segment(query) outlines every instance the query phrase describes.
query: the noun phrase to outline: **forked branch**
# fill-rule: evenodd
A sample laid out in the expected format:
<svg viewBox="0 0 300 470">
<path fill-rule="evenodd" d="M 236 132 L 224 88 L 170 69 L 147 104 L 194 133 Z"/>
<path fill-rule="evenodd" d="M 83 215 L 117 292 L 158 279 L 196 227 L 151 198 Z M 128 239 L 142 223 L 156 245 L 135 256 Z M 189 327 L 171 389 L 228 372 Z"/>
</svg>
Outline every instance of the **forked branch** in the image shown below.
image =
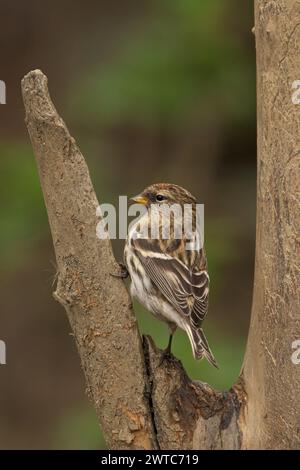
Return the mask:
<svg viewBox="0 0 300 470">
<path fill-rule="evenodd" d="M 110 241 L 96 238 L 96 225 L 99 220 L 96 214 L 98 203 L 84 158 L 56 110 L 49 96 L 46 77 L 40 70 L 34 70 L 22 79 L 22 89 L 26 115 L 26 121 L 36 159 L 50 225 L 58 268 L 58 280 L 55 297 L 65 308 L 74 334 L 86 380 L 88 393 L 95 407 L 108 447 L 118 449 L 157 449 L 240 448 L 240 436 L 237 423 L 240 405 L 236 392 L 217 392 L 206 384 L 193 382 L 188 378 L 179 361 L 173 359 L 162 361 L 160 353 L 149 338 L 145 338 L 143 347 L 132 305 L 123 281 L 109 275 L 119 269 L 113 255 Z"/>
</svg>

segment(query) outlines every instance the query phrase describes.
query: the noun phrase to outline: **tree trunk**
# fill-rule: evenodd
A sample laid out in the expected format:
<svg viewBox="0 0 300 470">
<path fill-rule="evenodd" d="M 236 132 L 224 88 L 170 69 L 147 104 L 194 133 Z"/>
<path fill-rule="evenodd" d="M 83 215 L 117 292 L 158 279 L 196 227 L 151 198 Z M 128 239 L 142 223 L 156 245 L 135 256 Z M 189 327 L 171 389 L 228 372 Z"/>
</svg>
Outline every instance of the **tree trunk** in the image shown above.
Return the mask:
<svg viewBox="0 0 300 470">
<path fill-rule="evenodd" d="M 243 374 L 248 400 L 246 409 L 243 444 L 246 448 L 300 448 L 300 365 L 296 365 L 291 361 L 293 340 L 300 339 L 299 244 L 299 214 L 300 196 L 299 173 L 300 141 L 300 106 L 292 103 L 293 82 L 300 77 L 300 4 L 297 0 L 257 1 L 255 11 L 255 29 L 257 56 L 257 106 L 258 158 L 256 256 L 253 307 Z"/>
<path fill-rule="evenodd" d="M 148 397 L 148 384 L 142 350 L 142 345 L 130 299 L 122 281 L 111 276 L 110 273 L 119 271 L 119 267 L 114 259 L 109 240 L 99 241 L 96 237 L 96 226 L 99 220 L 96 214 L 98 204 L 84 159 L 51 101 L 48 93 L 46 77 L 39 71 L 32 71 L 23 79 L 22 85 L 27 125 L 36 157 L 53 239 L 58 271 L 58 280 L 55 297 L 65 308 L 74 334 L 87 384 L 87 391 L 95 406 L 108 446 L 117 449 L 134 448 L 148 449 L 157 447 Z"/>
<path fill-rule="evenodd" d="M 300 152 L 298 107 L 292 103 L 292 82 L 297 79 L 300 62 L 299 48 L 300 40 L 300 8 L 297 0 L 273 1 L 256 1 L 255 26 L 257 53 L 258 144 L 257 231 L 254 295 L 250 330 L 244 364 L 240 378 L 229 392 L 217 392 L 208 384 L 190 381 L 178 360 L 172 358 L 162 361 L 161 353 L 148 337 L 141 340 L 129 297 L 122 281 L 109 275 L 118 270 L 109 241 L 96 239 L 97 209 L 98 204 L 84 159 L 49 97 L 46 77 L 39 71 L 30 72 L 22 81 L 26 120 L 37 162 L 51 229 L 58 267 L 58 282 L 55 296 L 66 309 L 78 348 L 89 394 L 95 407 L 108 447 L 113 449 L 207 449 L 298 448 L 300 439 L 300 413 L 297 401 L 300 390 L 300 367 L 291 362 L 292 342 L 300 338 L 299 257 L 299 191 L 297 170 Z"/>
</svg>

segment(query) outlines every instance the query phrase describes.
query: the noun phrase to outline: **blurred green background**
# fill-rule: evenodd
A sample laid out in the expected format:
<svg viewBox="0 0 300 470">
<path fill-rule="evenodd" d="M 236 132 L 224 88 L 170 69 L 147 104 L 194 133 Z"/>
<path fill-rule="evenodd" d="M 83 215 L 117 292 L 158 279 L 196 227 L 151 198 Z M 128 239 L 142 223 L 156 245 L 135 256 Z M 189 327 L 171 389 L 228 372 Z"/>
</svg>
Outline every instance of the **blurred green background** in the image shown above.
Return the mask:
<svg viewBox="0 0 300 470">
<path fill-rule="evenodd" d="M 217 371 L 205 361 L 194 362 L 186 335 L 177 332 L 173 343 L 175 355 L 182 360 L 190 376 L 208 382 L 221 389 L 230 387 L 240 372 L 250 316 L 254 256 L 255 207 L 255 60 L 252 1 L 220 0 L 125 0 L 116 2 L 67 0 L 17 2 L 1 0 L 1 59 L 0 77 L 7 85 L 7 104 L 0 106 L 0 337 L 7 345 L 7 365 L 0 367 L 0 448 L 101 448 L 105 446 L 99 430 L 94 412 L 85 394 L 83 377 L 69 325 L 63 310 L 52 298 L 56 267 L 53 248 L 33 154 L 24 123 L 24 113 L 20 91 L 20 79 L 31 69 L 40 68 L 47 74 L 52 98 L 87 160 L 99 200 L 117 204 L 119 195 L 133 195 L 152 182 L 173 182 L 188 188 L 205 206 L 205 240 L 211 280 L 210 312 L 203 326 L 221 369 Z M 159 346 L 166 347 L 167 329 L 136 304 L 141 331 L 152 335 Z M 123 242 L 114 242 L 116 257 L 121 258 Z"/>
</svg>

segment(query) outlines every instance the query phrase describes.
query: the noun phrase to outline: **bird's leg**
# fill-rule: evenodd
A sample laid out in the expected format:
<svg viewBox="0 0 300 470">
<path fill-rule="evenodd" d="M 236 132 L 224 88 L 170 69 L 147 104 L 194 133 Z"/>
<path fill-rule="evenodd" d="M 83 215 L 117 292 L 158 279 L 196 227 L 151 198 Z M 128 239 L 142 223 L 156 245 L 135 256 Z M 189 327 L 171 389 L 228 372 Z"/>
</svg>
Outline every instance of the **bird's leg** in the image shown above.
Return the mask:
<svg viewBox="0 0 300 470">
<path fill-rule="evenodd" d="M 177 328 L 177 325 L 174 323 L 169 323 L 168 326 L 170 331 L 170 335 L 167 347 L 165 350 L 165 353 L 169 355 L 171 354 L 171 348 L 172 344 L 173 336 Z"/>
<path fill-rule="evenodd" d="M 170 334 L 168 343 L 167 347 L 164 351 L 164 353 L 169 355 L 171 354 L 171 347 L 174 333 L 173 330 Z"/>
<path fill-rule="evenodd" d="M 177 325 L 173 323 L 169 323 L 168 326 L 170 330 L 170 334 L 168 343 L 167 348 L 162 351 L 162 355 L 160 363 L 160 366 L 164 361 L 165 359 L 169 359 L 172 356 L 171 351 L 172 342 L 173 336 L 177 328 Z"/>
<path fill-rule="evenodd" d="M 129 275 L 129 273 L 126 266 L 122 263 L 118 263 L 120 268 L 120 272 L 118 273 L 110 273 L 111 276 L 123 279 L 126 279 Z"/>
</svg>

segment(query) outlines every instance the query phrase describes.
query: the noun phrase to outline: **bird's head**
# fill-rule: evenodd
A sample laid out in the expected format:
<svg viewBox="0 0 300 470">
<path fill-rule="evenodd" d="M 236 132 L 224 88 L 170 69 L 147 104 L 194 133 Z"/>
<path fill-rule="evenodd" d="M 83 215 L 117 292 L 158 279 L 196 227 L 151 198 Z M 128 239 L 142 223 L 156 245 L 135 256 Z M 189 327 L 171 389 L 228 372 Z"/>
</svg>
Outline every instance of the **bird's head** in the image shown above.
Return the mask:
<svg viewBox="0 0 300 470">
<path fill-rule="evenodd" d="M 139 194 L 131 199 L 135 202 L 149 207 L 153 204 L 164 204 L 164 203 L 169 205 L 178 204 L 182 205 L 187 204 L 195 204 L 196 200 L 194 196 L 189 192 L 183 188 L 179 186 L 174 184 L 162 183 L 158 183 L 150 186 L 146 188 Z"/>
</svg>

